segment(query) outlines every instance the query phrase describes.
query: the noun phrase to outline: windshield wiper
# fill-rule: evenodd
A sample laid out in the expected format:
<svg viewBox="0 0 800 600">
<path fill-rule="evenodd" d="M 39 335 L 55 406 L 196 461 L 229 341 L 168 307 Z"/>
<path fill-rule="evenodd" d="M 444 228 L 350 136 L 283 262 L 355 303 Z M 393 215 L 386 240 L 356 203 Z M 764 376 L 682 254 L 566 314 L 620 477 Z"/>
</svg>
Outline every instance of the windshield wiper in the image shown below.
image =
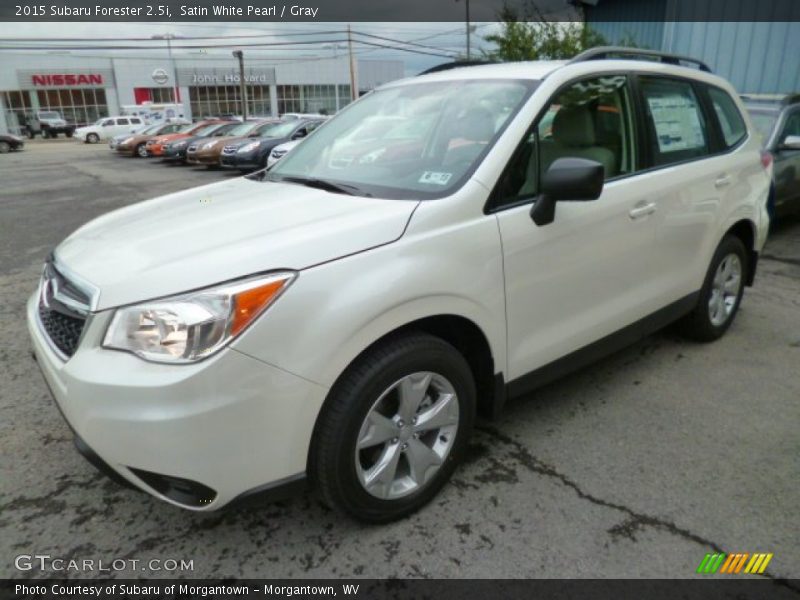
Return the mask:
<svg viewBox="0 0 800 600">
<path fill-rule="evenodd" d="M 291 176 L 284 176 L 284 177 L 269 180 L 273 181 L 294 183 L 331 192 L 352 195 L 358 195 L 371 196 L 371 194 L 364 193 L 356 186 L 347 184 L 337 183 L 327 180 L 315 178 Z"/>
</svg>

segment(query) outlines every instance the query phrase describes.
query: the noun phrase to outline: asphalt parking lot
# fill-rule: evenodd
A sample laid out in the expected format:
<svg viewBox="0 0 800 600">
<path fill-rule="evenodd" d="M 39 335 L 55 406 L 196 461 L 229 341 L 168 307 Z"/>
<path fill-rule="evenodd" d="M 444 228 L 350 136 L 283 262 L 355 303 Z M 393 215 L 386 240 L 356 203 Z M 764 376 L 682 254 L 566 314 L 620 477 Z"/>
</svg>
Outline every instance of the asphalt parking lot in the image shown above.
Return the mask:
<svg viewBox="0 0 800 600">
<path fill-rule="evenodd" d="M 224 171 L 160 165 L 157 161 L 116 157 L 105 147 L 62 140 L 30 143 L 23 152 L 0 156 L 0 565 L 0 577 L 42 577 L 60 573 L 16 570 L 13 558 L 23 553 L 82 559 L 193 560 L 193 570 L 176 574 L 182 577 L 603 577 L 691 578 L 706 552 L 774 552 L 767 577 L 800 578 L 800 513 L 797 505 L 800 457 L 800 219 L 776 226 L 763 256 L 755 287 L 748 289 L 735 324 L 721 341 L 708 345 L 689 344 L 667 330 L 528 397 L 511 403 L 498 421 L 479 424 L 468 460 L 433 503 L 415 516 L 388 526 L 365 526 L 340 517 L 307 495 L 279 504 L 206 514 L 187 512 L 109 482 L 73 450 L 70 431 L 56 409 L 32 358 L 24 320 L 24 302 L 34 289 L 46 254 L 71 231 L 97 215 L 150 197 L 234 176 Z M 71 576 L 167 577 L 175 574 L 161 571 L 128 571 L 65 573 Z"/>
</svg>

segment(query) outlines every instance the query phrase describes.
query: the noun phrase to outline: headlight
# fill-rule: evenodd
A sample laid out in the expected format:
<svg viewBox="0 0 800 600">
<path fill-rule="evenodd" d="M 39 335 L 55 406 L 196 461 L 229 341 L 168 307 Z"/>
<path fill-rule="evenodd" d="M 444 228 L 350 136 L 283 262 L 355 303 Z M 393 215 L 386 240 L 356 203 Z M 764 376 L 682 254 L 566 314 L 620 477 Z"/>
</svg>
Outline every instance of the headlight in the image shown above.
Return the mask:
<svg viewBox="0 0 800 600">
<path fill-rule="evenodd" d="M 134 138 L 133 137 L 129 137 L 120 142 L 117 143 L 120 145 L 126 145 L 132 142 Z"/>
<path fill-rule="evenodd" d="M 206 143 L 202 146 L 201 150 L 207 150 L 212 148 L 217 143 L 214 141 Z"/>
<path fill-rule="evenodd" d="M 127 351 L 149 361 L 168 363 L 188 363 L 198 361 L 215 353 L 246 329 L 290 284 L 296 276 L 295 272 L 285 271 L 255 277 L 203 290 L 117 309 L 105 335 L 103 347 Z"/>
<path fill-rule="evenodd" d="M 260 146 L 260 142 L 256 141 L 247 144 L 238 149 L 237 153 L 245 153 L 254 150 Z"/>
</svg>

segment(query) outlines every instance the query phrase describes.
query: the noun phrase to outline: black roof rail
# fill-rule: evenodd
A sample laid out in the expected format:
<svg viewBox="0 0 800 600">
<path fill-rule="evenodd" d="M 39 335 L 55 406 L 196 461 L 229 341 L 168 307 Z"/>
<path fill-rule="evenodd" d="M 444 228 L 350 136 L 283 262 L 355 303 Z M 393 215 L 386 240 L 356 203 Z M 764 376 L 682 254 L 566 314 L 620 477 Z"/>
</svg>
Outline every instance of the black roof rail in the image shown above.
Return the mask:
<svg viewBox="0 0 800 600">
<path fill-rule="evenodd" d="M 630 47 L 602 46 L 592 48 L 580 53 L 570 60 L 567 64 L 571 64 L 593 60 L 607 59 L 615 57 L 631 59 L 644 58 L 659 59 L 659 61 L 664 63 L 681 66 L 681 63 L 688 63 L 696 65 L 701 70 L 707 72 L 712 72 L 707 64 L 700 60 L 685 56 L 646 49 L 642 49 Z"/>
<path fill-rule="evenodd" d="M 793 92 L 786 94 L 776 94 L 772 95 L 745 93 L 739 95 L 744 102 L 769 104 L 778 105 L 782 107 L 794 104 L 800 104 L 800 93 Z"/>
<path fill-rule="evenodd" d="M 494 64 L 496 64 L 496 61 L 487 61 L 474 59 L 472 60 L 459 60 L 448 63 L 444 63 L 440 64 L 418 73 L 418 76 L 444 71 L 456 68 Z"/>
</svg>

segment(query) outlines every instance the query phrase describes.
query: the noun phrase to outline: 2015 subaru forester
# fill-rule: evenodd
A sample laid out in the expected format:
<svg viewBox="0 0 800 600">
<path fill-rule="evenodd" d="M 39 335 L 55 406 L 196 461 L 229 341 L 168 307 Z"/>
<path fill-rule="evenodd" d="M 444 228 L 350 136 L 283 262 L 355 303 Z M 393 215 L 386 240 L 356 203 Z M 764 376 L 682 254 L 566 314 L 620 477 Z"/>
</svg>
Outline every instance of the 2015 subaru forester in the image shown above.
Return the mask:
<svg viewBox="0 0 800 600">
<path fill-rule="evenodd" d="M 115 211 L 84 225 L 56 248 L 28 305 L 29 328 L 38 362 L 84 454 L 116 478 L 173 504 L 196 510 L 213 510 L 254 492 L 278 492 L 308 480 L 327 503 L 366 521 L 386 521 L 412 512 L 433 497 L 450 476 L 466 446 L 477 410 L 496 413 L 508 395 L 517 395 L 678 319 L 685 333 L 708 342 L 730 327 L 766 237 L 770 168 L 732 87 L 720 78 L 667 55 L 651 60 L 612 59 L 609 49 L 591 51 L 572 61 L 489 65 L 449 70 L 388 84 L 345 109 L 268 171 L 174 194 Z"/>
</svg>

